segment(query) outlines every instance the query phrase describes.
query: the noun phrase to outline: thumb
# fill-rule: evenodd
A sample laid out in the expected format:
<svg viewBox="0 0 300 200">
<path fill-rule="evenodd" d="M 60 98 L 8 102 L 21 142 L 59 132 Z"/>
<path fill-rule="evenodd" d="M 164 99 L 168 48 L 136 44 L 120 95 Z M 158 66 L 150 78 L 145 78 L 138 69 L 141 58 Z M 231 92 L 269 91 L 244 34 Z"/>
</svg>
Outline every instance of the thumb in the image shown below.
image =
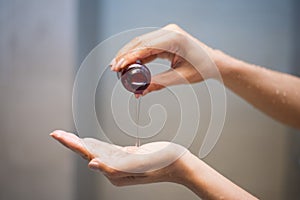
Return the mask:
<svg viewBox="0 0 300 200">
<path fill-rule="evenodd" d="M 182 75 L 179 74 L 176 70 L 171 68 L 171 69 L 153 76 L 150 84 L 146 90 L 142 93 L 143 96 L 151 92 L 160 90 L 166 87 L 173 86 L 171 85 L 176 85 L 180 84 L 184 82 L 182 79 L 183 79 Z"/>
</svg>

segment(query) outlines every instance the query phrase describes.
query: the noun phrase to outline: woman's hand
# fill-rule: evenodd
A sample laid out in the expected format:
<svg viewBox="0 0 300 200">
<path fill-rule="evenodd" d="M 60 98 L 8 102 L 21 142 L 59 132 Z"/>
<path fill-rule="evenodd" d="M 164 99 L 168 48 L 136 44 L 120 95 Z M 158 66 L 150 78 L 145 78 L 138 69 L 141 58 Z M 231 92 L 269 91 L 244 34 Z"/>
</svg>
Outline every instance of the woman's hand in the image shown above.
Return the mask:
<svg viewBox="0 0 300 200">
<path fill-rule="evenodd" d="M 89 161 L 88 167 L 101 172 L 109 179 L 111 183 L 117 186 L 121 186 L 161 182 L 172 182 L 184 185 L 194 192 L 203 199 L 209 199 L 213 200 L 220 199 L 257 199 L 234 184 L 214 170 L 183 147 L 174 143 L 164 142 L 156 142 L 143 145 L 139 147 L 122 147 L 106 143 L 95 139 L 89 138 L 80 139 L 76 135 L 62 131 L 54 131 L 51 136 L 70 149 Z"/>
<path fill-rule="evenodd" d="M 157 182 L 175 182 L 179 183 L 183 182 L 182 177 L 184 177 L 184 164 L 182 161 L 185 154 L 190 154 L 190 152 L 182 146 L 167 142 L 160 142 L 150 143 L 137 147 L 133 146 L 129 147 L 122 147 L 106 143 L 95 139 L 89 138 L 80 139 L 76 135 L 62 131 L 54 131 L 51 136 L 70 149 L 89 161 L 88 167 L 101 172 L 109 179 L 111 183 L 118 186 L 142 184 Z"/>
<path fill-rule="evenodd" d="M 234 58 L 218 50 L 212 49 L 187 33 L 176 25 L 171 24 L 161 29 L 138 37 L 130 42 L 121 49 L 112 63 L 112 70 L 117 71 L 121 70 L 137 60 L 141 60 L 144 64 L 156 58 L 167 58 L 171 63 L 171 68 L 165 72 L 158 74 L 153 77 L 149 86 L 141 95 L 172 85 L 198 82 L 209 78 L 213 78 L 220 81 L 227 87 L 254 106 L 277 120 L 294 127 L 300 129 L 300 103 L 299 99 L 300 95 L 300 78 L 282 73 L 273 71 L 244 62 Z"/>
<path fill-rule="evenodd" d="M 150 86 L 142 93 L 144 95 L 152 91 L 158 90 L 167 86 L 181 84 L 194 83 L 202 81 L 203 79 L 212 78 L 216 71 L 216 65 L 210 58 L 216 58 L 216 52 L 193 37 L 176 25 L 172 24 L 161 29 L 138 37 L 134 39 L 122 48 L 118 53 L 111 65 L 111 69 L 115 71 L 119 71 L 125 68 L 130 64 L 139 60 L 143 63 L 147 63 L 152 61 L 157 58 L 168 59 L 172 65 L 170 69 L 153 77 Z"/>
</svg>

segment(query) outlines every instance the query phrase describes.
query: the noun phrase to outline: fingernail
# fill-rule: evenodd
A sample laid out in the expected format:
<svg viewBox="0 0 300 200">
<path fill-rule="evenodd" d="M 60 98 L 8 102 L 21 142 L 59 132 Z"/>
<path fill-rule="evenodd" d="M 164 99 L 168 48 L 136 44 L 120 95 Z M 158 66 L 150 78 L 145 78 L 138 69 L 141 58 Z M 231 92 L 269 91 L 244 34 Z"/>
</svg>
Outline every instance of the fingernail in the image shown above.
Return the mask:
<svg viewBox="0 0 300 200">
<path fill-rule="evenodd" d="M 116 59 L 115 58 L 111 61 L 110 65 L 113 66 L 116 64 Z"/>
<path fill-rule="evenodd" d="M 142 94 L 140 95 L 145 96 L 148 92 L 148 90 L 144 90 Z"/>
<path fill-rule="evenodd" d="M 89 168 L 95 170 L 99 169 L 98 168 L 98 164 L 95 160 L 91 160 L 88 165 Z"/>
<path fill-rule="evenodd" d="M 53 137 L 54 135 L 55 137 L 55 133 L 53 132 L 49 134 L 49 135 Z"/>
<path fill-rule="evenodd" d="M 112 71 L 113 71 L 114 65 L 115 67 L 116 62 L 115 57 L 111 62 L 109 66 Z"/>
<path fill-rule="evenodd" d="M 117 63 L 115 66 L 116 67 L 112 67 L 116 70 L 120 70 L 119 69 L 125 61 L 124 57 L 123 59 L 122 57 Z"/>
<path fill-rule="evenodd" d="M 60 137 L 62 133 L 63 133 L 65 132 L 60 130 L 57 130 L 53 131 L 51 134 L 50 132 L 50 136 L 51 136 L 54 137 L 52 136 L 56 137 Z"/>
</svg>

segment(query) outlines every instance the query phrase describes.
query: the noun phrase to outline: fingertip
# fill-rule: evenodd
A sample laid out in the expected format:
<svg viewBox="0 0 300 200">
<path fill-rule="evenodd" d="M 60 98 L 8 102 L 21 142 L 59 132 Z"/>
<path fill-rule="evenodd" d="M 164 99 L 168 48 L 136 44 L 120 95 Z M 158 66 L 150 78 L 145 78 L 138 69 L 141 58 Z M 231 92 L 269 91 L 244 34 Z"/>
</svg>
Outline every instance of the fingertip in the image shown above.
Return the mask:
<svg viewBox="0 0 300 200">
<path fill-rule="evenodd" d="M 115 71 L 119 71 L 124 63 L 125 62 L 125 58 L 121 58 L 116 64 L 113 68 Z"/>
<path fill-rule="evenodd" d="M 103 166 L 101 165 L 103 165 L 100 159 L 98 158 L 94 158 L 88 163 L 88 167 L 93 170 L 96 170 L 103 171 L 103 168 L 102 170 Z"/>
<path fill-rule="evenodd" d="M 141 95 L 144 96 L 150 92 L 147 88 L 146 91 L 145 89 Z"/>
<path fill-rule="evenodd" d="M 131 64 L 135 63 L 139 60 L 140 60 L 138 56 L 132 53 L 133 54 L 127 54 L 122 58 L 120 60 L 116 66 L 116 70 L 118 71 L 122 70 L 126 68 Z"/>
<path fill-rule="evenodd" d="M 88 164 L 88 167 L 91 169 L 96 171 L 97 169 L 98 171 L 98 166 L 96 164 L 92 163 L 93 164 Z"/>
<path fill-rule="evenodd" d="M 116 64 L 116 59 L 115 58 L 111 61 L 110 65 L 113 66 Z"/>
<path fill-rule="evenodd" d="M 89 167 L 91 168 L 98 167 L 99 164 L 97 160 L 95 158 L 91 160 L 88 164 Z"/>
<path fill-rule="evenodd" d="M 115 65 L 108 65 L 110 66 L 110 70 L 113 71 L 115 71 Z"/>
<path fill-rule="evenodd" d="M 51 134 L 50 132 L 50 136 L 54 137 L 55 138 L 61 137 L 62 133 L 63 134 L 67 132 L 60 130 L 57 130 L 53 131 Z"/>
</svg>

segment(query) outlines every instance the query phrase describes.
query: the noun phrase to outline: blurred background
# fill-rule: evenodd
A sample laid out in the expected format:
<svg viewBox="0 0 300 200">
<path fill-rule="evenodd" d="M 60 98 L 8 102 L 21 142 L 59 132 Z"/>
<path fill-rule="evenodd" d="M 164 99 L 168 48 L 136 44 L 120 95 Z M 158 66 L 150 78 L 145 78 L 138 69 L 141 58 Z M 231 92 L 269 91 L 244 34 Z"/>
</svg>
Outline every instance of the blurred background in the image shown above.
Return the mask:
<svg viewBox="0 0 300 200">
<path fill-rule="evenodd" d="M 237 58 L 272 69 L 293 74 L 300 75 L 300 16 L 299 12 L 300 4 L 298 0 L 256 0 L 248 1 L 242 0 L 215 1 L 193 0 L 184 1 L 176 0 L 143 1 L 133 0 L 124 1 L 110 0 L 54 0 L 50 1 L 30 0 L 0 0 L 0 168 L 0 200 L 13 199 L 62 199 L 66 200 L 97 199 L 105 200 L 116 199 L 198 199 L 193 193 L 181 186 L 169 183 L 165 183 L 119 188 L 112 185 L 101 175 L 87 169 L 87 163 L 49 137 L 49 133 L 56 129 L 75 131 L 72 115 L 72 89 L 75 76 L 80 64 L 86 56 L 98 43 L 116 33 L 137 27 L 160 27 L 170 23 L 175 23 L 210 46 L 220 49 Z M 213 150 L 204 160 L 215 169 L 248 191 L 262 199 L 300 199 L 300 137 L 298 132 L 273 120 L 260 112 L 227 89 L 227 114 L 224 128 L 221 137 Z M 197 137 L 190 149 L 196 154 L 201 144 Z"/>
</svg>

